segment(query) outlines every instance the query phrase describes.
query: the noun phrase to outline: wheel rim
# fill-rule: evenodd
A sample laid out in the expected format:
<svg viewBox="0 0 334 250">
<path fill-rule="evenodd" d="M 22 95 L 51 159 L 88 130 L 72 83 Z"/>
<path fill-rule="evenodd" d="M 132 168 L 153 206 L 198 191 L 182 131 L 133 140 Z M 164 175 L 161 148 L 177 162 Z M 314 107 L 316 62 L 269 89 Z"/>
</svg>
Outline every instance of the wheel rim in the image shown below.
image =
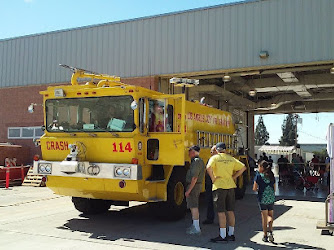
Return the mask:
<svg viewBox="0 0 334 250">
<path fill-rule="evenodd" d="M 184 187 L 182 183 L 180 182 L 179 182 L 175 185 L 174 192 L 174 200 L 176 204 L 176 205 L 180 206 L 182 203 L 184 199 Z"/>
</svg>

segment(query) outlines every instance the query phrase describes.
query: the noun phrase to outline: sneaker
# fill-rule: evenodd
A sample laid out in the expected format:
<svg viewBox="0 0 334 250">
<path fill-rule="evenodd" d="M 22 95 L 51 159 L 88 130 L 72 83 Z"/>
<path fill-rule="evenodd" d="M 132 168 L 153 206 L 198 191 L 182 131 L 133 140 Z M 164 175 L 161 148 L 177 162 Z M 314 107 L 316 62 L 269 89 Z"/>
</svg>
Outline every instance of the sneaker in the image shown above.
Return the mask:
<svg viewBox="0 0 334 250">
<path fill-rule="evenodd" d="M 197 230 L 193 225 L 191 226 L 187 229 L 186 233 L 190 235 L 200 235 L 201 234 L 201 230 Z"/>
<path fill-rule="evenodd" d="M 201 224 L 212 224 L 215 222 L 212 220 L 207 219 Z"/>
<path fill-rule="evenodd" d="M 230 236 L 229 234 L 227 237 L 228 242 L 229 241 L 235 241 L 235 236 L 233 235 Z"/>
<path fill-rule="evenodd" d="M 227 237 L 225 238 L 221 238 L 223 237 L 219 236 L 215 238 L 212 238 L 210 241 L 214 243 L 227 243 L 228 242 Z"/>
<path fill-rule="evenodd" d="M 270 242 L 274 242 L 274 239 L 273 234 L 274 233 L 270 232 L 268 234 L 268 239 Z"/>
<path fill-rule="evenodd" d="M 262 241 L 265 242 L 270 242 L 268 240 L 268 236 L 263 236 Z"/>
</svg>

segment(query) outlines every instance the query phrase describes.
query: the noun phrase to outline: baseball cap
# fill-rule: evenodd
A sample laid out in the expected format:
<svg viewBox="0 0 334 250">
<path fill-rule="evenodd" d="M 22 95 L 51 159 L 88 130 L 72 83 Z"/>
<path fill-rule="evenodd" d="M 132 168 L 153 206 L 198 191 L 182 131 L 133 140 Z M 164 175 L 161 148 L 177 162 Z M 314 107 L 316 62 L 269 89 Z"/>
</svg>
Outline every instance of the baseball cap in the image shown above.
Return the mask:
<svg viewBox="0 0 334 250">
<path fill-rule="evenodd" d="M 220 142 L 216 144 L 216 149 L 218 150 L 222 150 L 226 149 L 226 147 L 225 143 L 221 142 Z"/>
<path fill-rule="evenodd" d="M 189 150 L 189 151 L 192 150 L 199 152 L 200 152 L 200 147 L 196 145 L 194 145 L 190 147 Z"/>
</svg>

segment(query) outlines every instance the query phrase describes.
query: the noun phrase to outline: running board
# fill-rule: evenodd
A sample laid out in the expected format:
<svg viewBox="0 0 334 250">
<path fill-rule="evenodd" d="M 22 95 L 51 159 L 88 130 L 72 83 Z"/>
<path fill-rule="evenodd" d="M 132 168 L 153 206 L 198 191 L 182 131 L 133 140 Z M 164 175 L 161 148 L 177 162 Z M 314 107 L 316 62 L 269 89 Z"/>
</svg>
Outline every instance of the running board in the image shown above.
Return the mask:
<svg viewBox="0 0 334 250">
<path fill-rule="evenodd" d="M 160 180 L 147 180 L 146 178 L 145 183 L 163 183 L 167 180 L 164 179 Z"/>
<path fill-rule="evenodd" d="M 155 198 L 151 198 L 147 201 L 150 202 L 163 202 L 166 200 Z"/>
</svg>

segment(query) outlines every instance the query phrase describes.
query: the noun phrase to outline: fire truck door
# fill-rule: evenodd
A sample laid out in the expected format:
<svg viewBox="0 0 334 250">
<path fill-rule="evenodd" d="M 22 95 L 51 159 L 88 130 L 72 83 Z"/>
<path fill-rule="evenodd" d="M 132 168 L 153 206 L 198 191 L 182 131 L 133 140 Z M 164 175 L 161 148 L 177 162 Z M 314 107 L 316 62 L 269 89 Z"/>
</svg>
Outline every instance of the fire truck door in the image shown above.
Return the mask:
<svg viewBox="0 0 334 250">
<path fill-rule="evenodd" d="M 148 100 L 148 129 L 147 148 L 146 152 L 147 154 L 146 159 L 149 164 L 174 165 L 184 165 L 184 156 L 185 152 L 184 145 L 184 129 L 179 129 L 185 127 L 185 100 L 184 95 L 163 95 Z"/>
</svg>

